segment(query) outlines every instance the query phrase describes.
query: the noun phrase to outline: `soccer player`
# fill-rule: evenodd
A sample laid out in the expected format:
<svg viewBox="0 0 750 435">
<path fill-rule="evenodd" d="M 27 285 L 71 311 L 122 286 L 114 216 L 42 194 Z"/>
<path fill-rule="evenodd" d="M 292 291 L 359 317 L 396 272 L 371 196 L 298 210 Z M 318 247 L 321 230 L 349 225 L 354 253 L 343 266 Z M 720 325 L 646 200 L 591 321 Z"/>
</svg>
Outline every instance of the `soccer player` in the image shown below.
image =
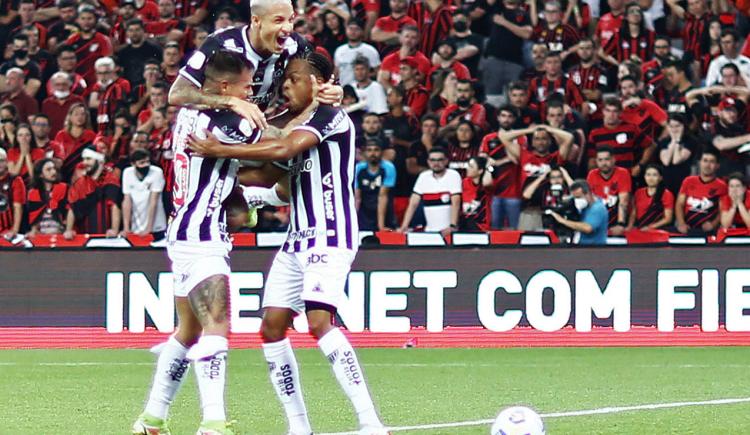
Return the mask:
<svg viewBox="0 0 750 435">
<path fill-rule="evenodd" d="M 304 122 L 279 139 L 264 141 L 255 145 L 237 147 L 223 145 L 210 133 L 206 139 L 191 138 L 190 147 L 202 154 L 216 157 L 274 161 L 289 160 L 291 218 L 287 239 L 275 259 L 268 276 L 263 301 L 264 313 L 261 331 L 265 343 L 263 349 L 269 366 L 271 380 L 288 417 L 291 434 L 308 434 L 312 433 L 303 399 L 297 364 L 286 333 L 294 314 L 306 313 L 311 334 L 318 340 L 318 345 L 331 363 L 335 376 L 356 410 L 362 434 L 382 434 L 386 432 L 377 414 L 356 355 L 346 337 L 333 324 L 333 317 L 344 289 L 350 267 L 358 248 L 358 232 L 353 188 L 355 144 L 354 125 L 344 110 L 315 102 L 319 87 L 331 75 L 332 65 L 324 56 L 313 52 L 304 59 L 293 59 L 286 68 L 283 84 L 283 92 L 289 103 L 290 112 Z"/>
<path fill-rule="evenodd" d="M 169 407 L 185 377 L 191 361 L 195 363 L 203 417 L 198 435 L 232 434 L 226 423 L 224 400 L 228 344 L 226 336 L 229 330 L 228 301 L 229 253 L 231 246 L 226 229 L 225 212 L 221 204 L 233 191 L 239 164 L 235 159 L 199 157 L 186 148 L 189 134 L 210 131 L 224 144 L 253 143 L 260 139 L 260 131 L 250 127 L 249 122 L 230 110 L 199 110 L 184 108 L 179 112 L 174 132 L 174 166 L 175 186 L 173 194 L 174 214 L 167 231 L 168 251 L 175 279 L 175 301 L 178 317 L 178 329 L 167 342 L 151 349 L 159 354 L 151 392 L 144 411 L 133 426 L 133 434 L 169 434 L 166 419 Z M 220 49 L 210 57 L 204 70 L 203 93 L 246 100 L 252 90 L 251 71 L 239 55 Z"/>
<path fill-rule="evenodd" d="M 315 50 L 303 37 L 293 31 L 294 10 L 290 0 L 251 0 L 251 24 L 244 26 L 231 28 L 217 32 L 208 37 L 200 48 L 193 53 L 181 70 L 169 93 L 169 104 L 202 108 L 210 108 L 231 109 L 246 118 L 252 127 L 268 127 L 263 112 L 275 101 L 281 84 L 284 70 L 290 60 Z M 209 94 L 202 90 L 206 62 L 213 52 L 222 47 L 239 54 L 254 74 L 251 78 L 253 94 L 252 102 L 226 95 Z M 331 104 L 339 102 L 344 90 L 328 81 L 320 86 L 318 100 L 323 103 Z"/>
</svg>

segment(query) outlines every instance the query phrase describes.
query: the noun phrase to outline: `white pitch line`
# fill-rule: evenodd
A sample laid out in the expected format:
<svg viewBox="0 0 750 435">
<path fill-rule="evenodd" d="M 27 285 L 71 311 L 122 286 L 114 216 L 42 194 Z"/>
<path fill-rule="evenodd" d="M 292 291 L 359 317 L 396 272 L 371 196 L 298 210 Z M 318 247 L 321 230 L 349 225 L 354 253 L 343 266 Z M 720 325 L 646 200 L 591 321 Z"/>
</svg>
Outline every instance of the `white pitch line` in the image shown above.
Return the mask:
<svg viewBox="0 0 750 435">
<path fill-rule="evenodd" d="M 700 401 L 680 402 L 649 404 L 628 406 L 608 407 L 594 409 L 575 411 L 570 411 L 541 414 L 541 418 L 556 418 L 573 417 L 593 415 L 610 414 L 633 411 L 651 410 L 695 406 L 703 406 L 733 404 L 750 402 L 750 397 L 743 398 L 735 398 Z M 407 426 L 389 427 L 388 431 L 425 430 L 447 428 L 485 425 L 490 424 L 495 420 L 491 419 L 448 423 Z M 336 433 L 324 433 L 319 435 L 357 435 L 358 432 L 338 432 Z"/>
</svg>

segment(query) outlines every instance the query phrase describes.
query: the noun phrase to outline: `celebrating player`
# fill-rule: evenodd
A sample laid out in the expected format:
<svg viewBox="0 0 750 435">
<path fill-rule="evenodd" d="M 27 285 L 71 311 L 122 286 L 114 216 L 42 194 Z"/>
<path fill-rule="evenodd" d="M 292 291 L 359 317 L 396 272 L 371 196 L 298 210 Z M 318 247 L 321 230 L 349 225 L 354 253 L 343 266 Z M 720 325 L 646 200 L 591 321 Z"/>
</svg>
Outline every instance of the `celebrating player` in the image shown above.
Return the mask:
<svg viewBox="0 0 750 435">
<path fill-rule="evenodd" d="M 316 102 L 317 89 L 331 73 L 332 65 L 324 56 L 312 52 L 305 59 L 293 59 L 286 68 L 282 89 L 289 103 L 290 112 L 305 121 L 281 138 L 246 146 L 226 146 L 210 133 L 205 140 L 192 136 L 189 143 L 192 149 L 208 156 L 257 160 L 290 160 L 290 193 L 291 215 L 287 239 L 275 258 L 266 283 L 263 302 L 264 313 L 261 331 L 264 341 L 263 350 L 269 366 L 272 383 L 285 409 L 292 434 L 311 434 L 311 429 L 303 399 L 296 360 L 286 334 L 294 314 L 306 313 L 311 333 L 318 341 L 318 345 L 331 363 L 335 376 L 354 406 L 359 420 L 361 434 L 386 434 L 376 411 L 354 350 L 342 332 L 332 325 L 339 299 L 343 296 L 349 270 L 358 248 L 358 229 L 352 184 L 354 172 L 355 132 L 353 123 L 344 110 Z"/>
<path fill-rule="evenodd" d="M 175 211 L 167 232 L 168 252 L 172 265 L 176 309 L 178 316 L 178 328 L 168 341 L 154 348 L 159 354 L 152 387 L 145 409 L 133 426 L 133 434 L 169 434 L 166 419 L 169 406 L 185 378 L 191 361 L 195 363 L 203 416 L 198 435 L 232 434 L 231 429 L 227 428 L 224 401 L 229 328 L 228 305 L 229 252 L 231 247 L 226 229 L 224 202 L 233 190 L 239 164 L 236 160 L 195 156 L 186 148 L 188 135 L 209 131 L 224 144 L 251 143 L 260 139 L 260 130 L 252 128 L 249 122 L 230 110 L 199 110 L 183 108 L 178 115 L 174 133 L 174 159 L 175 185 L 173 201 Z M 246 99 L 251 93 L 251 71 L 237 54 L 218 49 L 207 61 L 202 92 L 227 98 Z"/>
<path fill-rule="evenodd" d="M 277 97 L 284 70 L 290 60 L 315 50 L 303 37 L 292 31 L 295 14 L 290 0 L 251 0 L 251 25 L 230 28 L 212 34 L 190 58 L 170 90 L 169 103 L 173 105 L 190 106 L 198 108 L 218 108 L 231 109 L 246 118 L 252 127 L 267 128 L 264 112 Z M 238 53 L 250 69 L 256 73 L 252 76 L 253 92 L 252 102 L 228 95 L 217 95 L 208 93 L 203 90 L 204 72 L 207 60 L 215 50 L 222 48 Z M 343 93 L 343 88 L 335 85 L 330 80 L 320 86 L 318 98 L 320 102 L 331 104 L 339 102 Z"/>
</svg>

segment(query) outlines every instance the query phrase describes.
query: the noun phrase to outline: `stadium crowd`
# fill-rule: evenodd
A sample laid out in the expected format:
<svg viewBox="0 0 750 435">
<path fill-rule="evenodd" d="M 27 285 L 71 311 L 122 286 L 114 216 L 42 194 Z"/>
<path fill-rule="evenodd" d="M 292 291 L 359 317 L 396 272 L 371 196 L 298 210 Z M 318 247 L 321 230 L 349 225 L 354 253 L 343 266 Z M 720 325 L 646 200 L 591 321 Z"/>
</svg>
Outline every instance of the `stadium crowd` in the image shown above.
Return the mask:
<svg viewBox="0 0 750 435">
<path fill-rule="evenodd" d="M 334 61 L 344 96 L 342 103 L 357 126 L 359 153 L 355 180 L 360 226 L 363 230 L 485 231 L 492 229 L 534 230 L 564 226 L 600 200 L 607 209 L 609 234 L 620 235 L 632 229 L 661 229 L 684 234 L 709 234 L 720 228 L 750 227 L 750 195 L 746 195 L 750 145 L 750 3 L 746 0 L 641 0 L 633 3 L 622 0 L 333 0 L 322 2 L 298 1 L 294 29 Z M 0 8 L 0 46 L 4 48 L 0 74 L 0 232 L 9 240 L 20 234 L 149 234 L 162 238 L 171 209 L 172 171 L 171 128 L 179 108 L 168 103 L 169 88 L 194 51 L 210 33 L 249 23 L 249 0 L 9 0 Z M 256 231 L 281 231 L 289 224 L 287 208 L 263 208 Z M 283 98 L 269 108 L 269 115 L 283 103 Z"/>
</svg>

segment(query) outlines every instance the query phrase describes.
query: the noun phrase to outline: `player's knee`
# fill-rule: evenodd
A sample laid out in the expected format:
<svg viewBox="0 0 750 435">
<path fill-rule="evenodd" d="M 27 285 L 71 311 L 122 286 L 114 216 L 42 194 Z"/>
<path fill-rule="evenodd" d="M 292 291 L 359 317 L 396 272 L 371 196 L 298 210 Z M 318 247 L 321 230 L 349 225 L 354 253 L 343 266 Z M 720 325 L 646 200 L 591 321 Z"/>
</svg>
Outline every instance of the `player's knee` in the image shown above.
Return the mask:
<svg viewBox="0 0 750 435">
<path fill-rule="evenodd" d="M 327 305 L 320 304 L 312 306 L 308 303 L 307 310 L 307 317 L 310 334 L 318 340 L 334 327 L 332 321 L 334 308 Z"/>
<path fill-rule="evenodd" d="M 289 326 L 289 320 L 281 316 L 271 316 L 265 315 L 262 321 L 261 328 L 261 336 L 264 342 L 270 343 L 283 340 L 286 336 L 286 332 Z"/>
</svg>

